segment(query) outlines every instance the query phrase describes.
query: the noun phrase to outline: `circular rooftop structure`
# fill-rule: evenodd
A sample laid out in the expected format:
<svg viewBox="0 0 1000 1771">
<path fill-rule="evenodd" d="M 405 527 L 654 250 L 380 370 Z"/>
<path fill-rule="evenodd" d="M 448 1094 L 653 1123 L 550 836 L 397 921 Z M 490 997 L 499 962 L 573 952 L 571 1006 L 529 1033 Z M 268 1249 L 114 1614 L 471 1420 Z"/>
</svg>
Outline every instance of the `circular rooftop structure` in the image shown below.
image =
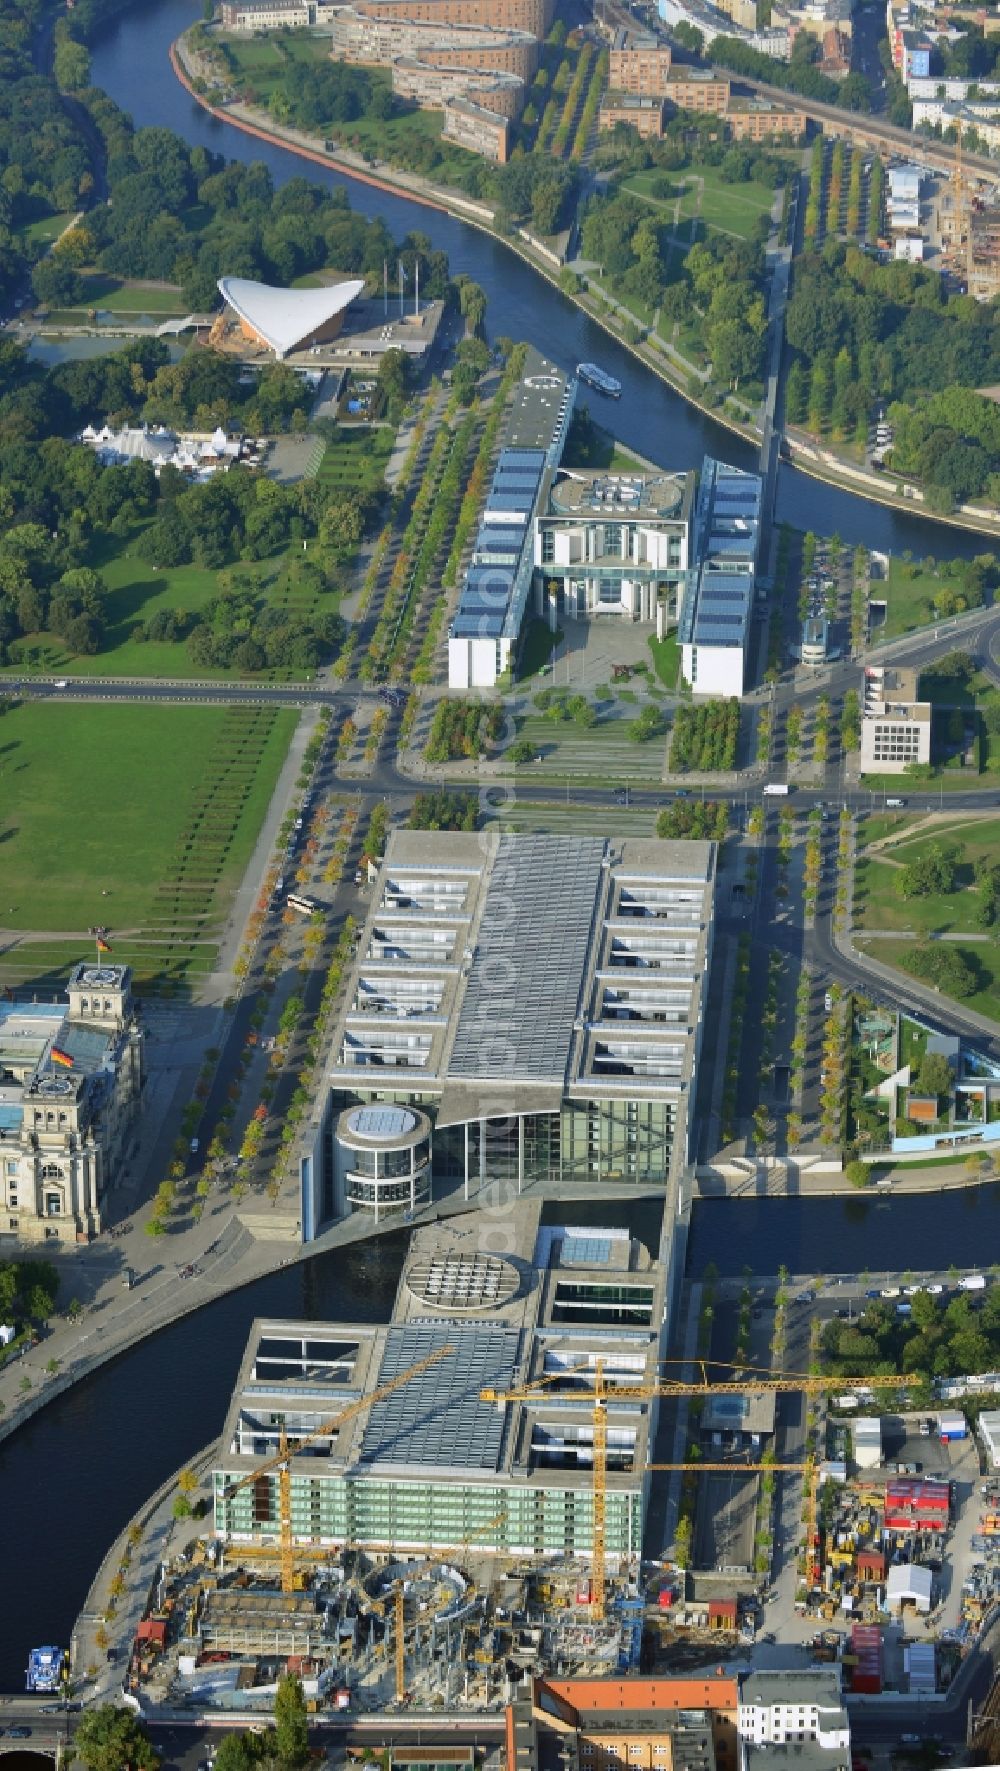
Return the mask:
<svg viewBox="0 0 1000 1771">
<path fill-rule="evenodd" d="M 449 1314 L 479 1314 L 492 1311 L 508 1303 L 516 1296 L 520 1282 L 518 1270 L 509 1262 L 495 1255 L 446 1251 L 440 1254 L 417 1258 L 406 1271 L 406 1283 L 411 1294 L 421 1302 Z"/>
<path fill-rule="evenodd" d="M 418 1122 L 418 1115 L 406 1107 L 391 1104 L 361 1106 L 349 1110 L 345 1117 L 344 1129 L 355 1137 L 363 1140 L 382 1143 L 404 1138 L 414 1130 Z"/>
<path fill-rule="evenodd" d="M 78 980 L 80 985 L 84 985 L 90 988 L 105 989 L 117 984 L 118 980 L 118 973 L 114 968 L 104 967 L 87 967 L 81 973 Z"/>
</svg>

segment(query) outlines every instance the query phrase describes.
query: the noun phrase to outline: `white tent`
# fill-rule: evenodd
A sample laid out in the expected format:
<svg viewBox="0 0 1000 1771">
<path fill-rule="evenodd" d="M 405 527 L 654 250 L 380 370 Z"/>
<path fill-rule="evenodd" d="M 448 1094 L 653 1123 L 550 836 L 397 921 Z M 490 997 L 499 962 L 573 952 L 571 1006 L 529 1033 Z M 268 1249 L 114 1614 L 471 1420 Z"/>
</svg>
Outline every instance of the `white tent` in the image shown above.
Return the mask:
<svg viewBox="0 0 1000 1771">
<path fill-rule="evenodd" d="M 931 1610 L 932 1576 L 930 1569 L 910 1564 L 891 1567 L 887 1576 L 886 1594 L 886 1608 L 891 1612 L 898 1612 L 904 1603 L 912 1603 L 920 1614 L 926 1614 Z"/>
</svg>

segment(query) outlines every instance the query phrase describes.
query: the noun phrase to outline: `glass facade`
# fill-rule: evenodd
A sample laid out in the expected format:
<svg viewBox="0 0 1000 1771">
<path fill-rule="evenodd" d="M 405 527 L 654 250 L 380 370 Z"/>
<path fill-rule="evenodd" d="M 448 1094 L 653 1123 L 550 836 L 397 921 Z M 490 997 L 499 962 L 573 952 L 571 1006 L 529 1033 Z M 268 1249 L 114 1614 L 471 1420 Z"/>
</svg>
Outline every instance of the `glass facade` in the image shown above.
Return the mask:
<svg viewBox="0 0 1000 1771">
<path fill-rule="evenodd" d="M 519 1173 L 519 1122 L 523 1127 L 523 1183 L 571 1180 L 665 1185 L 674 1133 L 674 1106 L 671 1102 L 625 1101 L 567 1103 L 557 1112 L 525 1116 L 521 1123 L 514 1116 L 435 1129 L 433 1144 L 434 1175 L 449 1180 L 464 1180 L 467 1146 L 470 1181 L 483 1172 L 488 1179 L 517 1181 Z"/>
<path fill-rule="evenodd" d="M 292 1529 L 296 1540 L 319 1545 L 349 1541 L 352 1545 L 451 1550 L 467 1543 L 478 1548 L 544 1555 L 588 1554 L 592 1551 L 593 1499 L 590 1487 L 471 1485 L 449 1480 L 408 1481 L 374 1477 L 304 1476 L 293 1473 L 291 1488 Z M 228 1477 L 215 1473 L 215 1527 L 223 1536 L 277 1543 L 278 1494 L 276 1476 L 265 1476 L 227 1501 L 222 1494 Z M 641 1552 L 642 1512 L 641 1493 L 608 1490 L 606 1506 L 606 1546 L 609 1557 L 634 1556 Z"/>
</svg>

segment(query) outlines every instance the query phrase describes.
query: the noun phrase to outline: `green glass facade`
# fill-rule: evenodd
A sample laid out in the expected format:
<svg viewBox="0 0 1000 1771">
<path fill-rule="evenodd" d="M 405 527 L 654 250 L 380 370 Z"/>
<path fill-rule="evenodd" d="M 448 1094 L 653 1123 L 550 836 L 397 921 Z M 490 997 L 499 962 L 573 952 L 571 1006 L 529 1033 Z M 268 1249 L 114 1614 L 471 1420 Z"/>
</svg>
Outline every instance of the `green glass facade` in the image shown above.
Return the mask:
<svg viewBox="0 0 1000 1771">
<path fill-rule="evenodd" d="M 323 1544 L 349 1542 L 353 1547 L 443 1549 L 467 1544 L 487 1550 L 541 1555 L 588 1555 L 592 1549 L 593 1499 L 590 1484 L 564 1488 L 551 1484 L 469 1486 L 460 1480 L 407 1481 L 386 1476 L 300 1475 L 293 1472 L 291 1488 L 292 1526 L 296 1541 Z M 278 1476 L 264 1476 L 226 1501 L 223 1492 L 229 1476 L 215 1472 L 215 1527 L 218 1534 L 276 1544 L 278 1533 Z M 625 1492 L 608 1488 L 606 1508 L 606 1541 L 608 1557 L 639 1555 L 641 1549 L 642 1505 L 640 1489 Z"/>
</svg>

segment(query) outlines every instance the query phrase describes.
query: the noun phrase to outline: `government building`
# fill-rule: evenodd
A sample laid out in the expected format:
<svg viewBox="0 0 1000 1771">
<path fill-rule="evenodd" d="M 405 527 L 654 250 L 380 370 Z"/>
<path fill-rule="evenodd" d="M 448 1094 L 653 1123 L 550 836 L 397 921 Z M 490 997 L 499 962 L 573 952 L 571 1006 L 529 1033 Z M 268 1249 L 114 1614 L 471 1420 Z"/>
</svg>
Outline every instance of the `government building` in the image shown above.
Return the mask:
<svg viewBox="0 0 1000 1771">
<path fill-rule="evenodd" d="M 530 349 L 523 380 L 512 396 L 493 479 L 448 634 L 449 688 L 459 691 L 493 688 L 513 670 L 527 611 L 547 621 L 553 634 L 566 621 L 624 621 L 650 627 L 658 639 L 677 631 L 684 679 L 697 694 L 743 696 L 749 684 L 759 590 L 762 478 L 706 457 L 699 472 L 670 472 L 645 462 L 623 470 L 567 466 L 564 459 L 579 382 Z M 660 104 L 659 100 L 635 97 L 630 104 Z"/>
<path fill-rule="evenodd" d="M 711 949 L 716 850 L 713 843 L 521 834 L 396 831 L 390 837 L 326 1059 L 328 1089 L 307 1132 L 301 1171 L 302 1235 L 310 1242 L 327 1222 L 362 1209 L 378 1222 L 406 1216 L 444 1193 L 474 1200 L 499 1181 L 517 1192 L 549 1183 L 673 1190 L 690 1158 L 694 1100 Z"/>
<path fill-rule="evenodd" d="M 530 1557 L 535 1565 L 590 1556 L 593 1546 L 593 1407 L 577 1392 L 593 1387 L 598 1363 L 608 1384 L 605 1536 L 608 1573 L 638 1569 L 656 1423 L 656 1396 L 615 1397 L 615 1385 L 652 1385 L 658 1376 L 668 1271 L 657 1255 L 612 1222 L 605 1228 L 542 1224 L 540 1203 L 520 1200 L 493 1227 L 481 1212 L 419 1228 L 411 1240 L 389 1324 L 259 1320 L 254 1323 L 223 1430 L 213 1477 L 216 1536 L 236 1564 L 242 1548 L 277 1546 L 280 1520 L 279 1474 L 273 1469 L 233 1494 L 232 1485 L 278 1452 L 281 1434 L 320 1436 L 289 1460 L 291 1517 L 295 1545 L 320 1553 L 347 1545 L 370 1556 L 499 1554 Z M 337 1423 L 338 1411 L 395 1382 L 393 1391 Z M 540 1393 L 519 1400 L 508 1393 L 538 1384 Z"/>
<path fill-rule="evenodd" d="M 130 1137 L 142 1084 L 142 1039 L 132 1000 L 130 967 L 87 963 L 76 966 L 68 982 L 68 1008 L 55 1002 L 0 1003 L 0 1233 L 27 1242 L 62 1241 L 85 1242 L 101 1230 L 103 1197 L 118 1177 Z"/>
</svg>

